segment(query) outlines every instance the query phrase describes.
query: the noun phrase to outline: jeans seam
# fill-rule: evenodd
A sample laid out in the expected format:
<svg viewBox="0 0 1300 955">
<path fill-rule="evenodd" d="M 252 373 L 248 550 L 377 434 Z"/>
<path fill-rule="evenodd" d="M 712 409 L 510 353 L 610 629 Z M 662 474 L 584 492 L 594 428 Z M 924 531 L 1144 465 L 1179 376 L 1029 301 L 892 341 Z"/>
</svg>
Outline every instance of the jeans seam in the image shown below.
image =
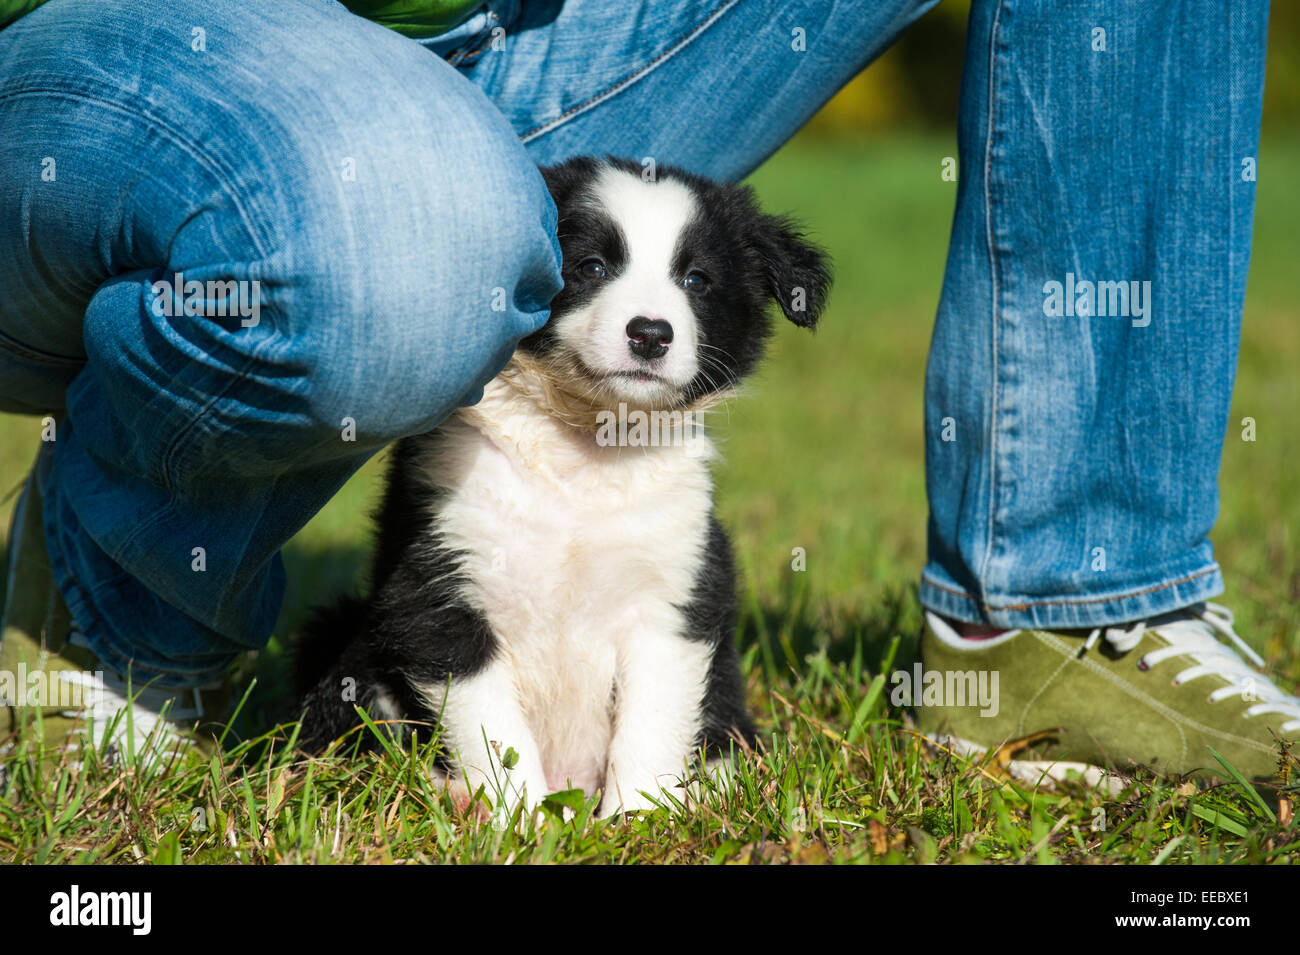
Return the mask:
<svg viewBox="0 0 1300 955">
<path fill-rule="evenodd" d="M 603 90 L 545 122 L 520 135 L 521 142 L 526 143 L 563 125 L 567 120 L 614 95 L 652 71 L 684 48 L 719 18 L 741 0 L 721 0 L 723 1 L 685 35 L 647 63 Z"/>
<path fill-rule="evenodd" d="M 85 357 L 64 356 L 34 348 L 23 343 L 0 331 L 0 349 L 20 359 L 54 367 L 75 367 L 85 363 Z"/>
<path fill-rule="evenodd" d="M 924 585 L 969 600 L 981 609 L 991 611 L 1024 610 L 1036 607 L 1071 606 L 1082 606 L 1115 602 L 1161 591 L 1218 572 L 1220 569 L 1217 563 L 1201 570 L 1162 584 L 1103 597 L 1071 599 L 1056 599 L 1001 605 L 989 604 L 975 598 L 966 592 L 941 584 L 927 577 L 923 581 Z"/>
<path fill-rule="evenodd" d="M 987 514 L 987 536 L 985 553 L 979 577 L 983 581 L 990 580 L 989 569 L 992 562 L 997 532 L 998 454 L 998 419 L 1000 391 L 999 370 L 999 333 L 1000 288 L 997 253 L 993 227 L 992 175 L 992 158 L 997 112 L 996 84 L 998 35 L 1003 2 L 999 0 L 991 27 L 988 56 L 988 89 L 989 113 L 986 132 L 984 166 L 984 196 L 986 237 L 991 283 L 991 379 L 989 445 L 989 494 Z"/>
</svg>

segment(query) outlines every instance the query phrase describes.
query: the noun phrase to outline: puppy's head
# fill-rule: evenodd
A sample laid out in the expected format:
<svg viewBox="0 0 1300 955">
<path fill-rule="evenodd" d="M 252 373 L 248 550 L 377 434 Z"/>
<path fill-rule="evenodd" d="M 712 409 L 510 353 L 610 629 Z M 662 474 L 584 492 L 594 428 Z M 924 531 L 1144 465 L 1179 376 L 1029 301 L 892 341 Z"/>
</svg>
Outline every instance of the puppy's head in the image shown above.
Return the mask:
<svg viewBox="0 0 1300 955">
<path fill-rule="evenodd" d="M 542 171 L 558 208 L 558 233 L 562 249 L 564 287 L 551 304 L 551 318 L 542 329 L 522 342 L 520 350 L 538 360 L 571 391 L 589 396 L 594 405 L 669 408 L 689 406 L 737 383 L 755 367 L 771 330 L 769 307 L 774 301 L 786 318 L 800 327 L 815 328 L 830 285 L 826 255 L 805 240 L 789 220 L 760 212 L 749 188 L 712 182 L 675 168 L 661 166 L 651 179 L 632 161 L 582 157 Z"/>
</svg>

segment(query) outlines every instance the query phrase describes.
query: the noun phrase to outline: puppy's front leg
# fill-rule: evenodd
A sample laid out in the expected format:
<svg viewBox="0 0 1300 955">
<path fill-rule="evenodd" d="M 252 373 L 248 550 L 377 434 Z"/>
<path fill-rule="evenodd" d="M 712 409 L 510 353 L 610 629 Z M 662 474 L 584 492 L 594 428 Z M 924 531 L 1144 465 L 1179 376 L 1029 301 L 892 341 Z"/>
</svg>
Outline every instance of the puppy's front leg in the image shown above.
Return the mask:
<svg viewBox="0 0 1300 955">
<path fill-rule="evenodd" d="M 602 818 L 621 810 L 651 809 L 655 805 L 645 793 L 656 796 L 666 789 L 682 795 L 680 787 L 701 728 L 702 708 L 713 649 L 708 643 L 660 631 L 630 632 L 620 639 L 615 720 L 599 814 Z"/>
<path fill-rule="evenodd" d="M 460 777 L 471 793 L 481 785 L 498 809 L 508 810 L 522 801 L 530 809 L 538 805 L 549 792 L 539 747 L 527 724 L 516 694 L 509 664 L 498 657 L 491 660 L 474 675 L 451 679 L 445 694 L 445 705 L 433 709 L 442 713 L 443 740 Z M 510 769 L 502 763 L 511 748 L 518 758 Z M 431 703 L 437 704 L 443 696 L 441 689 L 429 694 Z"/>
</svg>

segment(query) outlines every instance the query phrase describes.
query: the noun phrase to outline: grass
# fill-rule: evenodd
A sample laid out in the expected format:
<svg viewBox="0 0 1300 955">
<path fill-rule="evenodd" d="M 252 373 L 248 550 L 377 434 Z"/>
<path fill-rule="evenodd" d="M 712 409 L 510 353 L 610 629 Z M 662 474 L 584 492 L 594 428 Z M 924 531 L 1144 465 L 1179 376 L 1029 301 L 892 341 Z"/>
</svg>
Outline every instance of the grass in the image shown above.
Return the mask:
<svg viewBox="0 0 1300 955">
<path fill-rule="evenodd" d="M 765 372 L 716 425 L 726 459 L 717 470 L 719 509 L 735 540 L 742 568 L 742 619 L 737 638 L 763 741 L 726 788 L 707 787 L 700 805 L 617 821 L 596 821 L 574 794 L 556 797 L 540 817 L 502 830 L 468 817 L 435 789 L 425 771 L 431 750 L 298 762 L 291 748 L 284 647 L 310 605 L 358 584 L 368 545 L 364 517 L 376 494 L 379 460 L 366 467 L 286 549 L 291 585 L 276 639 L 244 667 L 244 682 L 256 675 L 237 726 L 245 738 L 212 759 L 189 757 L 162 771 L 108 766 L 93 752 L 80 765 L 44 760 L 31 739 L 2 761 L 8 778 L 0 789 L 0 859 L 27 862 L 862 862 L 1205 863 L 1298 861 L 1300 834 L 1248 785 L 1225 772 L 1222 785 L 1198 788 L 1141 776 L 1119 797 L 1074 786 L 1049 794 L 1016 784 L 986 767 L 924 750 L 887 699 L 882 674 L 913 657 L 921 619 L 914 586 L 924 557 L 925 508 L 921 432 L 922 375 L 951 217 L 954 185 L 938 178 L 940 158 L 956 151 L 947 139 L 901 137 L 857 147 L 796 140 L 754 177 L 768 208 L 797 211 L 837 258 L 837 287 L 823 329 L 816 337 L 781 328 Z M 1300 217 L 1300 139 L 1275 137 L 1263 147 L 1252 273 L 1232 421 L 1254 417 L 1259 440 L 1247 443 L 1230 427 L 1221 473 L 1222 511 L 1214 539 L 1241 627 L 1285 686 L 1299 679 L 1300 499 L 1294 488 L 1300 435 L 1300 311 L 1292 286 Z M 33 419 L 0 419 L 0 487 L 14 487 L 30 462 L 39 427 Z M 791 571 L 792 549 L 806 550 L 806 572 Z"/>
</svg>

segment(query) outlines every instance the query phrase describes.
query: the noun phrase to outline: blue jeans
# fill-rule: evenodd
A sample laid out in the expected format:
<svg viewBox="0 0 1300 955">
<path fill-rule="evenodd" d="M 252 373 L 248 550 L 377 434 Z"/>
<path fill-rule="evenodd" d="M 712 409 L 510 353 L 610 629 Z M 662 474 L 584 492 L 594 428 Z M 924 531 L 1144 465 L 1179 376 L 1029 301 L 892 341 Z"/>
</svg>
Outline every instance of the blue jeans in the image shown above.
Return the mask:
<svg viewBox="0 0 1300 955">
<path fill-rule="evenodd" d="M 922 578 L 921 603 L 948 616 L 1006 627 L 1083 628 L 1142 619 L 1216 596 L 1224 586 L 1207 537 L 1218 513 L 1217 479 L 1235 371 L 1250 245 L 1263 82 L 1267 2 L 1108 3 L 1104 16 L 1093 3 L 1004 2 L 975 3 L 968 32 L 959 124 L 960 179 L 951 241 L 925 382 L 929 559 Z"/>
<path fill-rule="evenodd" d="M 933 1 L 731 0 L 493 2 L 452 33 L 421 45 L 354 16 L 328 0 L 53 0 L 0 33 L 0 407 L 59 417 L 41 469 L 50 558 L 79 629 L 104 663 L 178 686 L 205 683 L 270 635 L 284 588 L 279 549 L 372 453 L 474 401 L 520 338 L 542 324 L 559 282 L 553 208 L 534 166 L 585 152 L 648 156 L 722 179 L 748 174 Z M 959 202 L 927 381 L 928 472 L 932 515 L 922 601 L 950 615 L 1020 626 L 1115 622 L 1211 596 L 1221 585 L 1205 539 L 1216 509 L 1215 482 L 1236 353 L 1254 185 L 1232 178 L 1237 157 L 1255 156 L 1265 28 L 1206 3 L 1126 5 L 1122 19 L 1099 25 L 1082 2 L 1022 13 L 1011 2 L 975 4 L 963 92 Z M 1068 274 L 1085 280 L 1151 280 L 1150 321 L 1044 316 L 1044 284 Z M 1106 27 L 1114 53 L 1090 50 L 1091 27 Z M 1089 571 L 1093 548 L 1105 547 L 1107 570 Z"/>
</svg>

